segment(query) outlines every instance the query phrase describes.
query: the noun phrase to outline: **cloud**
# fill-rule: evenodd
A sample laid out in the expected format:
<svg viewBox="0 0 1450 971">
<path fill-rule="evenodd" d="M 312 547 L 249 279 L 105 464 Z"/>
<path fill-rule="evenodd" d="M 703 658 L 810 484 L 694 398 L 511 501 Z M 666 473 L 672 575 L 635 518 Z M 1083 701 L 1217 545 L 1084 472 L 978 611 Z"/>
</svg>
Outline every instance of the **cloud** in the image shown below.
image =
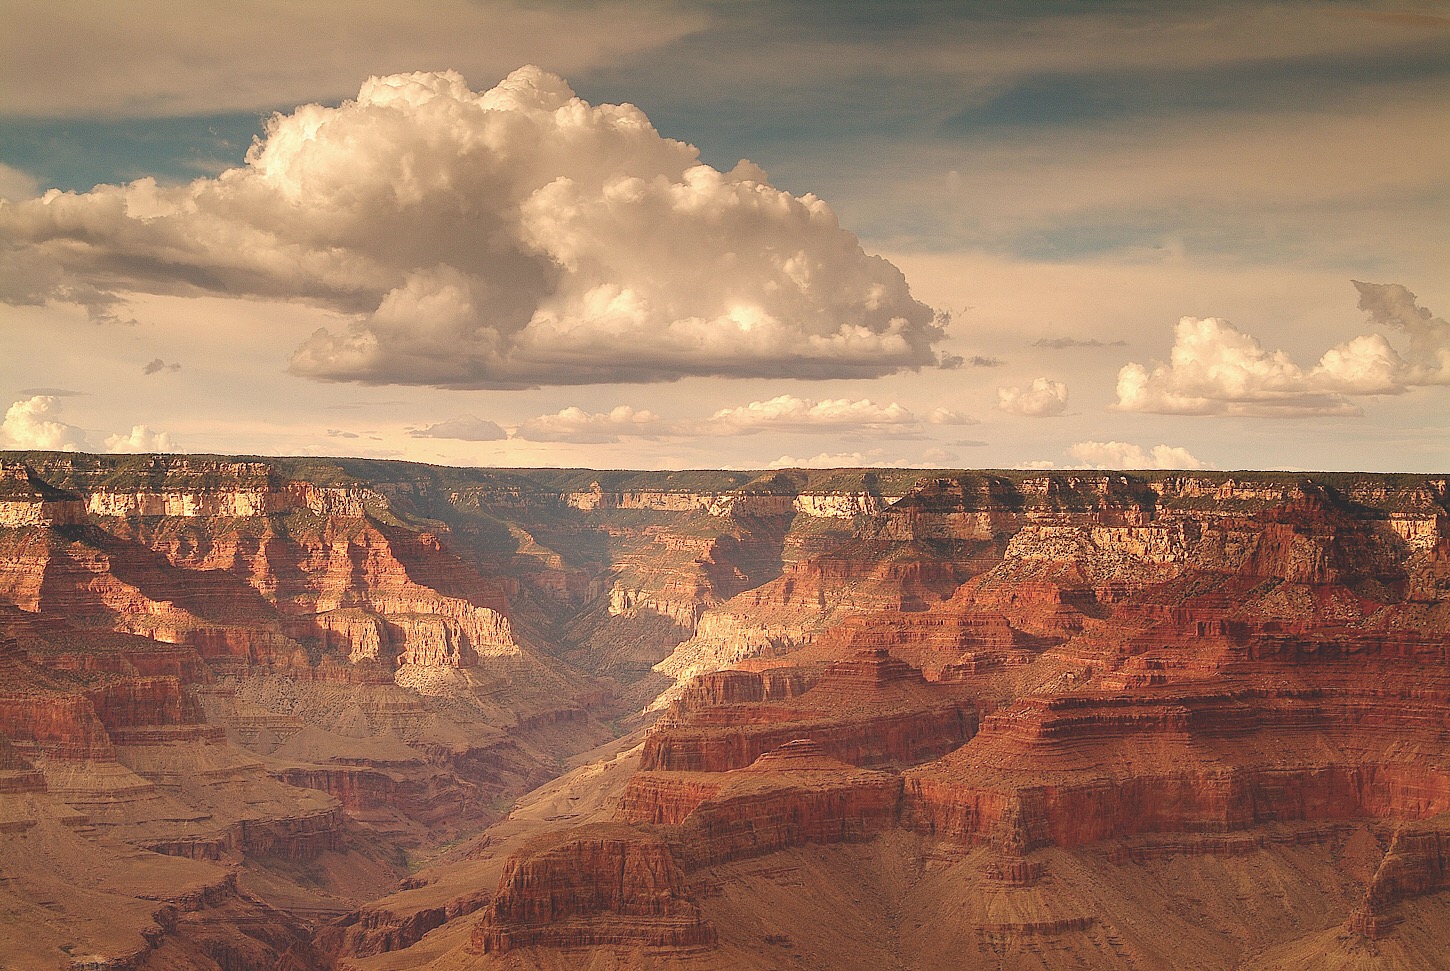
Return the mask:
<svg viewBox="0 0 1450 971">
<path fill-rule="evenodd" d="M 1402 394 L 1417 386 L 1450 383 L 1450 324 L 1418 305 L 1414 294 L 1399 284 L 1369 284 L 1356 281 L 1361 309 L 1368 311 L 1370 323 L 1401 330 L 1410 340 L 1404 357 L 1380 334 L 1362 335 L 1326 350 L 1313 368 L 1301 368 L 1282 350 L 1267 351 L 1258 340 L 1222 318 L 1183 317 L 1177 325 L 1169 362 L 1148 366 L 1130 362 L 1118 372 L 1117 409 L 1168 414 L 1279 417 L 1360 415 L 1362 410 L 1350 398 Z"/>
<path fill-rule="evenodd" d="M 938 425 L 971 425 L 980 424 L 979 420 L 971 416 L 946 407 L 939 407 L 930 412 L 926 419 L 928 423 Z"/>
<path fill-rule="evenodd" d="M 1415 294 L 1401 284 L 1379 284 L 1351 281 L 1360 294 L 1358 308 L 1367 312 L 1369 321 L 1374 325 L 1394 328 L 1405 333 L 1409 339 L 1407 358 L 1410 363 L 1404 378 L 1407 384 L 1416 385 L 1450 384 L 1450 323 L 1419 305 Z"/>
<path fill-rule="evenodd" d="M 21 449 L 72 451 L 84 449 L 86 445 L 86 435 L 82 430 L 58 420 L 62 405 L 55 395 L 36 395 L 27 399 L 16 401 L 10 405 L 0 426 L 0 433 L 10 447 Z"/>
<path fill-rule="evenodd" d="M 956 460 L 958 457 L 955 453 L 945 449 L 934 447 L 925 450 L 922 454 L 923 461 L 938 464 L 942 464 Z"/>
<path fill-rule="evenodd" d="M 530 67 L 517 70 L 492 90 L 475 94 L 456 72 L 397 75 L 368 79 L 355 99 L 333 109 L 311 104 L 272 118 L 242 167 L 183 186 L 163 187 L 148 179 L 80 194 L 56 192 L 0 210 L 0 234 L 15 242 L 0 270 L 0 297 L 16 304 L 68 299 L 112 313 L 125 292 L 211 294 L 310 301 L 348 315 L 348 322 L 316 331 L 291 356 L 291 372 L 320 380 L 497 389 L 607 382 L 666 382 L 686 376 L 864 378 L 935 365 L 943 318 L 912 297 L 902 272 L 884 259 L 866 254 L 824 201 L 775 189 L 757 166 L 744 161 L 725 174 L 703 164 L 695 147 L 662 137 L 635 106 L 585 104 L 558 76 Z"/>
<path fill-rule="evenodd" d="M 38 194 L 40 182 L 33 176 L 15 167 L 0 163 L 0 199 L 9 200 L 13 202 L 32 198 Z"/>
<path fill-rule="evenodd" d="M 627 405 L 621 405 L 608 412 L 590 413 L 578 407 L 568 407 L 554 414 L 540 416 L 524 422 L 515 433 L 516 438 L 539 442 L 553 442 L 583 444 L 600 444 L 616 442 L 625 437 L 654 438 L 667 429 L 656 415 L 646 410 L 637 410 Z"/>
<path fill-rule="evenodd" d="M 808 458 L 795 458 L 789 455 L 783 455 L 769 464 L 766 468 L 775 469 L 796 468 L 811 469 L 887 467 L 893 463 L 881 462 L 882 450 L 872 450 L 866 454 L 858 451 L 842 453 L 820 453 Z M 899 467 L 905 463 L 896 463 Z"/>
<path fill-rule="evenodd" d="M 859 451 L 834 453 L 822 452 L 808 458 L 797 458 L 784 454 L 765 467 L 772 469 L 895 468 L 913 468 L 920 469 L 939 468 L 942 457 L 954 457 L 939 449 L 927 449 L 923 456 L 923 461 L 914 461 L 901 457 L 890 460 L 883 458 L 887 453 L 882 449 L 871 449 L 863 453 Z"/>
<path fill-rule="evenodd" d="M 591 413 L 575 406 L 523 422 L 513 437 L 522 439 L 582 443 L 607 443 L 628 437 L 637 438 L 749 436 L 767 432 L 797 434 L 889 432 L 896 439 L 916 438 L 923 422 L 944 425 L 966 425 L 978 423 L 974 418 L 946 408 L 937 408 L 924 420 L 896 402 L 882 405 L 868 399 L 811 399 L 785 394 L 766 400 L 757 400 L 741 406 L 719 409 L 706 420 L 667 420 L 649 411 L 622 405 L 608 412 Z"/>
<path fill-rule="evenodd" d="M 878 430 L 916 426 L 920 423 L 911 412 L 895 402 L 882 406 L 870 400 L 828 399 L 817 401 L 786 394 L 766 401 L 755 401 L 743 406 L 718 410 L 701 430 L 713 434 L 748 435 L 764 431 L 801 432 L 814 432 L 826 430 Z"/>
<path fill-rule="evenodd" d="M 20 394 L 33 397 L 33 396 L 66 397 L 87 396 L 89 392 L 60 388 L 40 387 L 34 388 L 21 389 Z"/>
<path fill-rule="evenodd" d="M 935 365 L 942 370 L 957 370 L 964 367 L 983 368 L 999 367 L 1007 363 L 999 358 L 981 355 L 975 355 L 968 357 L 941 352 Z M 940 323 L 948 322 L 948 316 L 943 314 L 937 318 Z"/>
<path fill-rule="evenodd" d="M 1121 339 L 1109 342 L 1105 342 L 1095 338 L 1089 339 L 1081 339 L 1069 337 L 1059 337 L 1055 338 L 1040 338 L 1032 342 L 1030 346 L 1041 349 L 1061 350 L 1066 349 L 1091 348 L 1095 349 L 1126 346 L 1127 342 Z"/>
<path fill-rule="evenodd" d="M 357 433 L 340 429 L 327 429 L 326 432 L 327 437 L 350 439 L 356 439 L 362 437 Z"/>
<path fill-rule="evenodd" d="M 508 436 L 504 429 L 495 422 L 478 418 L 472 415 L 464 415 L 421 428 L 410 429 L 408 433 L 411 437 L 449 439 L 480 442 L 505 440 Z"/>
<path fill-rule="evenodd" d="M 58 115 L 143 117 L 255 112 L 314 99 L 340 101 L 369 72 L 410 70 L 421 64 L 451 66 L 474 78 L 499 77 L 528 58 L 568 71 L 615 64 L 632 53 L 667 43 L 704 24 L 703 15 L 677 5 L 609 3 L 595 5 L 530 3 L 525 0 L 441 0 L 401 5 L 389 0 L 309 0 L 305 3 L 268 4 L 170 0 L 133 0 L 121 6 L 85 0 L 12 0 L 6 7 L 6 30 L 0 34 L 0 114 L 47 117 Z"/>
<path fill-rule="evenodd" d="M 1061 415 L 1067 410 L 1068 390 L 1066 384 L 1040 376 L 1034 380 L 1030 388 L 1025 391 L 1019 387 L 998 387 L 998 407 L 1005 412 L 1031 417 L 1052 417 Z"/>
<path fill-rule="evenodd" d="M 1184 448 L 1160 444 L 1147 451 L 1138 445 L 1115 441 L 1106 442 L 1084 441 L 1072 445 L 1067 453 L 1084 466 L 1096 469 L 1140 470 L 1149 469 L 1200 469 L 1205 467 L 1204 463 Z"/>
<path fill-rule="evenodd" d="M 165 371 L 166 372 L 178 372 L 182 366 L 178 363 L 168 363 L 157 357 L 143 366 L 142 370 L 144 375 L 150 375 Z"/>
<path fill-rule="evenodd" d="M 168 433 L 155 431 L 145 424 L 139 424 L 132 427 L 129 433 L 112 435 L 105 440 L 106 451 L 110 453 L 131 453 L 176 452 L 181 450 L 172 440 Z"/>
</svg>

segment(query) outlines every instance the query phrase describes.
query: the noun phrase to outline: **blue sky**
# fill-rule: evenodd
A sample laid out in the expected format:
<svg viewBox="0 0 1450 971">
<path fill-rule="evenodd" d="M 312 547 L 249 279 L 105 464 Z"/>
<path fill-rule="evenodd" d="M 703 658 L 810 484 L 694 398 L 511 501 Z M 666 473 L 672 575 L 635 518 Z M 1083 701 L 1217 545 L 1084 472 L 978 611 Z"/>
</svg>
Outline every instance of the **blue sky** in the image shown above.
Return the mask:
<svg viewBox="0 0 1450 971">
<path fill-rule="evenodd" d="M 11 446 L 47 440 L 97 449 L 143 443 L 189 450 L 377 454 L 454 463 L 637 466 L 900 463 L 965 466 L 1200 463 L 1207 466 L 1444 470 L 1450 455 L 1444 419 L 1450 338 L 1438 329 L 1450 305 L 1450 21 L 1440 4 L 865 3 L 505 4 L 450 0 L 409 6 L 328 0 L 280 14 L 267 4 L 143 2 L 123 13 L 79 1 L 16 4 L 18 28 L 0 46 L 0 194 L 17 206 L 50 187 L 78 193 L 152 176 L 163 191 L 240 166 L 268 116 L 311 102 L 341 106 L 370 75 L 455 69 L 479 92 L 527 62 L 559 75 L 588 104 L 637 104 L 661 135 L 697 146 L 701 160 L 724 173 L 749 158 L 780 191 L 823 198 L 846 230 L 902 271 L 914 300 L 951 316 L 943 337 L 916 337 L 914 356 L 846 368 L 691 363 L 639 373 L 602 351 L 596 380 L 529 370 L 525 390 L 445 390 L 437 373 L 393 362 L 362 373 L 331 362 L 299 370 L 294 353 L 319 326 L 337 336 L 357 308 L 327 304 L 314 289 L 211 282 L 204 268 L 134 277 L 136 251 L 80 260 L 26 216 L 0 224 L 11 289 L 0 309 L 0 336 L 14 351 L 0 368 L 0 388 L 20 410 L 2 433 Z M 453 439 L 425 433 L 469 415 L 509 437 Z M 1209 343 L 1185 344 L 1180 317 L 1219 319 Z M 719 414 L 756 407 L 748 431 L 721 437 Z M 1122 374 L 1132 364 L 1150 376 L 1144 395 L 1124 397 Z M 991 365 L 922 369 L 928 343 L 933 356 Z M 82 296 L 95 287 L 123 297 L 100 312 Z M 1350 280 L 1400 286 L 1396 289 L 1365 298 Z M 53 260 L 67 282 L 37 288 Z M 71 397 L 25 395 L 38 387 L 79 391 Z M 1404 320 L 1433 322 L 1415 343 Z M 927 419 L 940 408 L 971 424 Z"/>
</svg>

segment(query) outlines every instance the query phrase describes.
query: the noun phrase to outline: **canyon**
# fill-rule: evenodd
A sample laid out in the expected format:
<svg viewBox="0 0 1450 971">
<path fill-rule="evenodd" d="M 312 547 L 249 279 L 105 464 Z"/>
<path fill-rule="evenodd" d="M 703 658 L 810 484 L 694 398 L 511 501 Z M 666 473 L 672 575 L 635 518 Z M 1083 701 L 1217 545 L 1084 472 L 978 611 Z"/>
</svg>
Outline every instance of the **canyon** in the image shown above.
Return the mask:
<svg viewBox="0 0 1450 971">
<path fill-rule="evenodd" d="M 381 460 L 0 452 L 0 965 L 9 968 L 348 971 L 559 968 L 1036 968 L 1450 968 L 1450 476 L 1351 473 L 835 470 L 649 472 L 447 468 Z"/>
</svg>

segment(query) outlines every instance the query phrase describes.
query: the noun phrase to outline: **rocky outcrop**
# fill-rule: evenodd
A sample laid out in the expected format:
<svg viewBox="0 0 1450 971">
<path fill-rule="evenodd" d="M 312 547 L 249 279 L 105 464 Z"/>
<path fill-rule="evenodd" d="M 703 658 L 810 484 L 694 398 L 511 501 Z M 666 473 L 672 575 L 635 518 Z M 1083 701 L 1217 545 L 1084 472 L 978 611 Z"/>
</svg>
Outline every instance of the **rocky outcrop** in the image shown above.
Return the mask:
<svg viewBox="0 0 1450 971">
<path fill-rule="evenodd" d="M 826 753 L 854 765 L 913 764 L 943 755 L 969 739 L 976 728 L 976 711 L 947 686 L 928 684 L 917 670 L 878 649 L 830 667 L 806 691 L 793 693 L 804 677 L 775 670 L 749 676 L 758 680 L 759 689 L 738 686 L 748 678 L 742 672 L 725 679 L 708 679 L 661 721 L 646 739 L 642 764 L 644 770 L 719 772 L 742 768 L 794 739 L 810 739 Z M 703 706 L 699 700 L 712 694 L 711 684 L 721 696 L 753 700 Z"/>
<path fill-rule="evenodd" d="M 717 933 L 686 894 L 684 875 L 668 843 L 644 830 L 604 827 L 570 834 L 568 838 L 537 847 L 509 861 L 485 919 L 474 930 L 472 944 L 481 953 L 502 953 L 516 948 L 534 946 L 574 947 L 638 945 L 678 950 L 713 945 Z"/>
<path fill-rule="evenodd" d="M 1158 966 L 1162 955 L 1137 928 L 1167 919 L 1160 905 L 1111 896 L 1191 858 L 1196 881 L 1240 864 L 1293 891 L 1296 931 L 1410 946 L 1444 895 L 1442 820 L 1450 810 L 1450 494 L 1444 477 L 1353 474 L 823 471 L 649 473 L 439 468 L 353 460 L 23 454 L 0 467 L 0 659 L 0 795 L 20 800 L 0 828 L 62 826 L 75 837 L 266 869 L 268 890 L 314 914 L 348 913 L 327 953 L 359 955 L 470 936 L 472 952 L 442 962 L 549 961 L 607 945 L 668 962 L 688 951 L 706 965 L 766 947 L 827 967 L 842 957 L 774 925 L 763 942 L 741 942 L 752 908 L 811 906 L 770 890 L 793 866 L 821 900 L 832 879 L 885 881 L 848 905 L 911 898 L 905 884 L 940 880 L 965 904 L 942 920 L 963 938 L 944 949 L 1008 965 L 1061 948 L 1080 966 Z M 402 847 L 431 848 L 497 820 L 514 796 L 555 776 L 568 758 L 652 718 L 632 778 L 613 781 L 578 830 L 572 796 L 539 817 L 550 835 L 479 860 L 476 875 L 371 911 L 345 881 L 387 891 Z M 1223 913 L 1177 931 L 1193 954 L 1281 960 L 1274 905 L 1194 886 Z M 880 938 L 932 949 L 930 935 L 890 914 L 860 915 Z M 334 881 L 324 892 L 297 882 L 303 871 Z"/>
</svg>

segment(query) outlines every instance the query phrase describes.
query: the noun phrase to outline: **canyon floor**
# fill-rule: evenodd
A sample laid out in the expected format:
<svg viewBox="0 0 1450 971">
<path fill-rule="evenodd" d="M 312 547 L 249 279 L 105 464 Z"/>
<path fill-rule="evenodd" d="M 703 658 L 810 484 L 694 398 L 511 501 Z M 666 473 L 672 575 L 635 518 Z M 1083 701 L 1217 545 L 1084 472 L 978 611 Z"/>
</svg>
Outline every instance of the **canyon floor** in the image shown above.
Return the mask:
<svg viewBox="0 0 1450 971">
<path fill-rule="evenodd" d="M 371 460 L 0 453 L 0 968 L 375 971 L 399 969 L 1059 969 L 1450 969 L 1450 484 L 1444 476 L 1372 474 L 830 470 L 651 472 L 456 469 Z"/>
</svg>

